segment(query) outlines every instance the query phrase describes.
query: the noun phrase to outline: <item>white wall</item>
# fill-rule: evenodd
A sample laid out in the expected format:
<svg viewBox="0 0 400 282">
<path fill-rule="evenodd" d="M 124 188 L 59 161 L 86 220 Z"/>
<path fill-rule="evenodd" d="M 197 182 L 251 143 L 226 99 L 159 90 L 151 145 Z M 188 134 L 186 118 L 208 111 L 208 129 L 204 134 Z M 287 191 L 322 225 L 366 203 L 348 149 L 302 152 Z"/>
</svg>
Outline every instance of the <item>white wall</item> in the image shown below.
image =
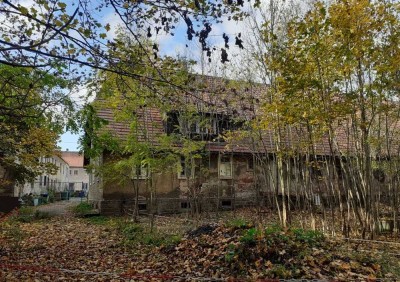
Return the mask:
<svg viewBox="0 0 400 282">
<path fill-rule="evenodd" d="M 35 195 L 43 194 L 47 193 L 49 188 L 55 189 L 57 191 L 63 191 L 68 188 L 69 176 L 69 165 L 61 158 L 57 156 L 53 156 L 49 158 L 42 157 L 41 161 L 45 163 L 52 163 L 57 166 L 58 169 L 56 174 L 53 175 L 49 174 L 43 174 L 39 176 L 33 181 L 30 183 L 26 183 L 22 186 L 16 188 L 14 192 L 15 196 L 20 196 L 31 193 Z"/>
</svg>

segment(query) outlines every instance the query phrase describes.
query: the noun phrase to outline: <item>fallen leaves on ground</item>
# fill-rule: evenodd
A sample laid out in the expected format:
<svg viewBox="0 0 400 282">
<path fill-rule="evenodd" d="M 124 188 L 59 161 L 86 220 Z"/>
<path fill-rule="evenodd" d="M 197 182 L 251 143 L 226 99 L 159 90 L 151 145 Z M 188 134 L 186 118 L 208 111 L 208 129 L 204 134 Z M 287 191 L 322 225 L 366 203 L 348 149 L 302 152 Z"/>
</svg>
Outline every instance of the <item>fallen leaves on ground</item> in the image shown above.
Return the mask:
<svg viewBox="0 0 400 282">
<path fill-rule="evenodd" d="M 256 281 L 263 278 L 284 278 L 335 279 L 343 281 L 356 280 L 364 281 L 385 275 L 391 279 L 395 276 L 383 272 L 381 265 L 372 259 L 370 254 L 361 255 L 356 245 L 340 241 L 327 240 L 314 234 L 296 230 L 265 229 L 249 225 L 237 226 L 228 226 L 221 224 L 207 224 L 186 233 L 180 241 L 160 246 L 148 246 L 139 242 L 127 245 L 125 235 L 114 226 L 109 225 L 93 224 L 84 219 L 68 218 L 54 218 L 45 220 L 18 224 L 22 234 L 18 241 L 0 228 L 0 281 L 186 281 L 196 278 L 211 278 L 223 281 Z M 357 252 L 358 256 L 351 255 L 352 251 Z"/>
</svg>

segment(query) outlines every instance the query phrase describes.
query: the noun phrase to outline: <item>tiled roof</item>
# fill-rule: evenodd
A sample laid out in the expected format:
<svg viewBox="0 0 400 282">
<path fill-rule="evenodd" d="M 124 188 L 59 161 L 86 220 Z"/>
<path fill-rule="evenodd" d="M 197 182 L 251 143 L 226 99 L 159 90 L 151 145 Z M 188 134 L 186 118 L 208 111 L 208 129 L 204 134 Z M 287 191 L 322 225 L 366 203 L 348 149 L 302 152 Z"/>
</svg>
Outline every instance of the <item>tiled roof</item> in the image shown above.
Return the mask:
<svg viewBox="0 0 400 282">
<path fill-rule="evenodd" d="M 125 122 L 118 121 L 115 117 L 113 110 L 107 106 L 104 100 L 96 100 L 96 104 L 97 114 L 100 118 L 104 119 L 108 122 L 103 130 L 107 131 L 114 135 L 114 136 L 124 140 L 131 134 L 133 134 L 137 137 L 139 141 L 144 141 L 157 142 L 157 137 L 164 133 L 163 124 L 161 114 L 159 110 L 154 108 L 144 108 L 140 110 L 137 114 L 138 118 L 138 125 L 135 131 L 137 132 L 132 132 L 129 124 Z"/>
<path fill-rule="evenodd" d="M 179 103 L 196 105 L 199 112 L 224 113 L 232 117 L 238 117 L 249 120 L 255 117 L 260 106 L 261 97 L 266 95 L 267 87 L 263 85 L 250 86 L 245 83 L 235 82 L 220 78 L 207 76 L 194 76 L 189 92 L 183 94 L 175 107 L 179 107 Z M 293 127 L 287 126 L 281 131 L 280 149 L 295 152 L 308 152 L 318 155 L 330 155 L 351 154 L 355 152 L 357 144 L 357 137 L 353 135 L 350 122 L 343 121 L 333 128 L 333 142 L 329 143 L 328 131 L 311 142 L 307 141 L 310 135 L 305 127 L 297 126 Z M 276 134 L 271 130 L 262 130 L 262 138 L 258 138 L 258 142 L 252 142 L 250 138 L 238 139 L 228 146 L 224 143 L 218 142 L 208 142 L 207 147 L 210 151 L 254 152 L 272 153 L 276 151 Z M 141 140 L 149 140 L 154 146 L 158 144 L 157 136 L 164 134 L 164 127 L 162 114 L 158 108 L 142 108 L 137 114 L 139 118 L 135 135 Z M 106 129 L 123 140 L 132 133 L 129 125 L 116 120 L 112 110 L 101 100 L 97 100 L 97 106 L 98 116 L 108 121 Z M 397 139 L 393 138 L 391 151 L 396 152 L 400 149 Z M 389 126 L 400 128 L 397 124 Z"/>
<path fill-rule="evenodd" d="M 83 164 L 84 160 L 83 155 L 79 154 L 79 152 L 69 151 L 62 151 L 61 154 L 62 159 L 71 167 L 83 167 Z"/>
</svg>

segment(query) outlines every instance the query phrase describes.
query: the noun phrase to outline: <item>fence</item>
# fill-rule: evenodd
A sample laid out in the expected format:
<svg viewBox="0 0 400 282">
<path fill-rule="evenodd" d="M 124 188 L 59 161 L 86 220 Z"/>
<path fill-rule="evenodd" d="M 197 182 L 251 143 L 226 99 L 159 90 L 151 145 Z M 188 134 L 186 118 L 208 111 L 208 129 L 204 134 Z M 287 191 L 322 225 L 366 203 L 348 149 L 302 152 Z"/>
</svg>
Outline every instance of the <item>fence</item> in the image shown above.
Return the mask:
<svg viewBox="0 0 400 282">
<path fill-rule="evenodd" d="M 61 192 L 69 192 L 82 191 L 86 192 L 88 188 L 88 183 L 82 182 L 64 182 L 49 181 L 45 182 L 31 182 L 17 188 L 17 192 L 20 197 L 27 194 L 37 195 L 54 193 Z"/>
<path fill-rule="evenodd" d="M 81 182 L 65 182 L 47 181 L 46 183 L 42 182 L 33 182 L 17 188 L 16 191 L 16 195 L 20 198 L 21 204 L 31 206 L 35 206 L 48 203 L 57 201 L 68 200 L 72 197 L 86 197 L 87 193 L 87 183 Z"/>
<path fill-rule="evenodd" d="M 219 195 L 218 193 L 205 195 L 201 194 L 195 198 L 191 197 L 162 197 L 150 198 L 140 197 L 138 203 L 139 212 L 143 213 L 170 214 L 186 212 L 210 212 L 228 210 L 234 210 L 243 207 L 251 207 L 272 210 L 276 210 L 276 202 L 281 203 L 284 199 L 292 211 L 307 203 L 312 205 L 317 208 L 322 204 L 320 203 L 332 204 L 333 200 L 327 197 L 319 197 L 317 202 L 314 198 L 308 200 L 303 196 L 296 197 L 296 196 L 285 197 L 271 193 L 255 193 L 241 194 L 234 192 L 224 195 Z M 135 206 L 136 199 L 128 196 L 120 199 L 107 199 L 107 195 L 103 195 L 104 199 L 95 203 L 104 215 L 122 215 L 128 210 Z"/>
</svg>

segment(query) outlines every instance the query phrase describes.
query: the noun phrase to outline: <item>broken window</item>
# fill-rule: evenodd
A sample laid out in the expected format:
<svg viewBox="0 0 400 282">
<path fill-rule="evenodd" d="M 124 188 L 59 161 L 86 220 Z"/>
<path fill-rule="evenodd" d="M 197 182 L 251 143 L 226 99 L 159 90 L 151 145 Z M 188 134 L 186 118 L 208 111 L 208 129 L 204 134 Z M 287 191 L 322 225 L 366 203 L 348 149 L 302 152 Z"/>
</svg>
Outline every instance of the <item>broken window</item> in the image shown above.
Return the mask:
<svg viewBox="0 0 400 282">
<path fill-rule="evenodd" d="M 320 161 L 312 161 L 310 164 L 310 170 L 311 178 L 317 180 L 322 180 L 324 176 L 323 170 L 326 165 L 324 162 Z"/>
<path fill-rule="evenodd" d="M 136 179 L 145 179 L 149 178 L 150 174 L 150 172 L 149 168 L 147 164 L 142 164 L 137 166 L 136 167 L 135 172 L 133 176 Z"/>
<path fill-rule="evenodd" d="M 247 158 L 247 170 L 250 171 L 254 170 L 254 161 L 252 157 L 251 156 Z"/>
<path fill-rule="evenodd" d="M 230 200 L 221 200 L 221 208 L 224 209 L 231 209 L 232 207 L 232 201 Z"/>
<path fill-rule="evenodd" d="M 232 178 L 232 157 L 231 155 L 223 154 L 221 156 L 220 154 L 219 169 L 219 176 L 222 178 Z"/>
<path fill-rule="evenodd" d="M 187 201 L 179 203 L 181 204 L 181 209 L 190 209 L 191 207 L 191 206 L 190 202 Z"/>
<path fill-rule="evenodd" d="M 181 156 L 180 161 L 180 168 L 178 174 L 178 178 L 183 179 L 183 178 L 192 177 L 193 179 L 194 175 L 194 171 L 195 167 L 194 161 L 195 160 L 191 159 L 190 163 L 187 163 L 184 156 Z"/>
<path fill-rule="evenodd" d="M 167 134 L 181 134 L 189 136 L 194 139 L 209 140 L 213 140 L 221 133 L 228 130 L 234 130 L 243 127 L 243 122 L 235 121 L 232 116 L 219 113 L 219 114 L 203 112 L 200 112 L 187 116 L 176 111 L 173 111 L 166 114 L 166 117 L 164 123 L 164 129 Z"/>
</svg>

